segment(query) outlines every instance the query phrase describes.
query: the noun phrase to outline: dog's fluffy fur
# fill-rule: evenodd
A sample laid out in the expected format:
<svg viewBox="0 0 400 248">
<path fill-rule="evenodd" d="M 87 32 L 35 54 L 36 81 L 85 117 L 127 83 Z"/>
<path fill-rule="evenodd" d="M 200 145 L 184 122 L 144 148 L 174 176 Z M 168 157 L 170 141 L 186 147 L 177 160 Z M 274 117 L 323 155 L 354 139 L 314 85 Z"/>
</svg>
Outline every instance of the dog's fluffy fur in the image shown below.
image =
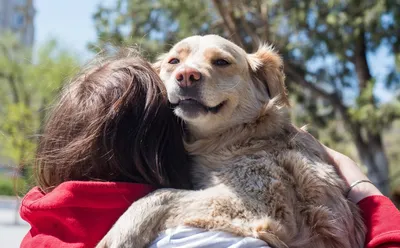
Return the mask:
<svg viewBox="0 0 400 248">
<path fill-rule="evenodd" d="M 187 123 L 189 133 L 186 139 L 188 152 L 193 156 L 193 180 L 197 191 L 162 189 L 134 203 L 118 221 L 101 242 L 98 247 L 144 247 L 152 241 L 160 231 L 181 225 L 225 231 L 242 236 L 251 236 L 264 240 L 272 247 L 306 247 L 319 248 L 328 247 L 345 248 L 363 247 L 365 230 L 358 208 L 344 197 L 346 186 L 328 160 L 323 147 L 309 135 L 291 124 L 287 112 L 288 101 L 284 83 L 283 62 L 270 46 L 261 46 L 255 54 L 248 54 L 242 49 L 219 36 L 208 35 L 190 37 L 178 43 L 155 64 L 166 86 L 170 102 L 176 104 L 175 113 Z M 177 85 L 176 72 L 190 67 L 201 73 L 202 77 L 189 93 Z M 203 107 L 190 108 L 180 103 L 188 98 Z M 225 60 L 229 64 L 217 65 L 219 59 Z M 220 106 L 214 111 L 207 111 L 214 106 Z M 175 57 L 178 61 L 170 63 Z"/>
</svg>

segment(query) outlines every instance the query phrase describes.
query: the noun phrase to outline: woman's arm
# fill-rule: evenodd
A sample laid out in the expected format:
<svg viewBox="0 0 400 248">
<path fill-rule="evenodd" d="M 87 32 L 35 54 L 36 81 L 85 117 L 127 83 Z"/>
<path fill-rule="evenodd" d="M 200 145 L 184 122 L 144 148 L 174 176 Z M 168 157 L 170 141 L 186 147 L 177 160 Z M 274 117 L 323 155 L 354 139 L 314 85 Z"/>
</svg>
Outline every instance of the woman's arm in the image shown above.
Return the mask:
<svg viewBox="0 0 400 248">
<path fill-rule="evenodd" d="M 372 183 L 364 182 L 356 185 L 350 189 L 348 196 L 349 200 L 359 205 L 368 231 L 365 242 L 365 248 L 371 248 L 377 247 L 382 248 L 389 248 L 400 247 L 400 213 L 390 199 L 382 195 L 382 194 Z M 368 180 L 367 176 L 362 173 L 362 172 L 355 162 L 346 156 L 331 149 L 326 147 L 326 150 L 344 179 L 347 183 L 349 185 L 359 180 Z"/>
</svg>

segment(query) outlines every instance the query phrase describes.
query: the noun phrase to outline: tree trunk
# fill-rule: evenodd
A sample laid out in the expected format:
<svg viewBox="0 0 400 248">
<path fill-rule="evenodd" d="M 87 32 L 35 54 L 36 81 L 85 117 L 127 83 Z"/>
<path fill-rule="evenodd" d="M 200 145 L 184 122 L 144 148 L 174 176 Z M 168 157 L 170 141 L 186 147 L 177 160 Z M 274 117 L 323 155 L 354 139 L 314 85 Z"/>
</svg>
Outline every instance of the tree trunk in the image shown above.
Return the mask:
<svg viewBox="0 0 400 248">
<path fill-rule="evenodd" d="M 358 125 L 353 123 L 349 123 L 349 119 L 343 118 L 347 123 L 347 125 L 351 126 L 350 128 L 353 140 L 356 146 L 358 154 L 362 164 L 368 168 L 367 176 L 384 195 L 389 196 L 390 192 L 389 175 L 389 163 L 383 145 L 382 138 L 381 134 L 370 134 L 365 137 L 364 138 L 361 134 L 362 127 Z"/>
<path fill-rule="evenodd" d="M 383 145 L 381 132 L 379 131 L 373 132 L 373 130 L 363 129 L 361 125 L 356 123 L 351 123 L 350 118 L 344 118 L 351 127 L 352 135 L 356 145 L 359 157 L 362 162 L 368 169 L 368 177 L 380 190 L 384 195 L 389 195 L 390 191 L 389 179 L 389 164 Z M 363 27 L 360 27 L 360 31 L 355 41 L 354 58 L 354 63 L 357 75 L 360 94 L 368 87 L 368 83 L 372 78 L 366 56 L 367 50 L 365 36 L 365 31 Z M 375 101 L 372 94 L 368 100 L 369 103 L 376 107 Z M 364 130 L 366 133 L 365 137 L 360 133 Z"/>
<path fill-rule="evenodd" d="M 373 162 L 375 163 L 377 170 L 375 171 L 376 177 L 378 177 L 380 181 L 375 182 L 378 188 L 386 195 L 390 195 L 390 191 L 389 170 L 389 163 L 384 147 L 381 134 L 375 134 L 373 135 L 369 135 L 369 148 L 373 157 Z"/>
<path fill-rule="evenodd" d="M 360 92 L 367 87 L 367 84 L 371 77 L 366 55 L 367 54 L 367 50 L 365 38 L 365 33 L 363 28 L 362 27 L 360 33 L 358 36 L 355 41 L 354 58 L 354 63 L 357 75 L 357 77 L 359 84 L 359 88 Z"/>
<path fill-rule="evenodd" d="M 388 196 L 390 193 L 390 186 L 388 178 L 388 161 L 381 139 L 381 135 L 374 135 L 374 137 L 370 139 L 366 142 L 358 140 L 355 141 L 359 157 L 363 165 L 367 167 L 368 171 L 367 176 L 383 194 Z"/>
</svg>

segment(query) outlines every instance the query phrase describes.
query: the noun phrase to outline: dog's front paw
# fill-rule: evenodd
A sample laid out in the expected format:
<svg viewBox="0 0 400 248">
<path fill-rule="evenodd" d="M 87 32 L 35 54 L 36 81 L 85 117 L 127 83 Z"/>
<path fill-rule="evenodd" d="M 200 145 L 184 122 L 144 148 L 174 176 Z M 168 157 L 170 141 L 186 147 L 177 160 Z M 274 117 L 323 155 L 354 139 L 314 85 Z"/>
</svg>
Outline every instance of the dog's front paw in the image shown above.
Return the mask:
<svg viewBox="0 0 400 248">
<path fill-rule="evenodd" d="M 244 236 L 242 237 L 250 236 L 252 235 L 251 230 L 244 225 L 234 225 L 231 220 L 221 217 L 216 217 L 208 218 L 204 217 L 206 218 L 198 218 L 188 219 L 184 221 L 184 225 L 208 230 L 215 230 L 227 232 L 237 236 Z"/>
<path fill-rule="evenodd" d="M 253 230 L 253 237 L 263 240 L 270 245 L 274 247 L 281 248 L 288 248 L 288 247 L 284 241 L 288 240 L 290 235 L 289 234 L 285 227 L 278 222 L 268 217 L 259 220 L 254 223 Z"/>
</svg>

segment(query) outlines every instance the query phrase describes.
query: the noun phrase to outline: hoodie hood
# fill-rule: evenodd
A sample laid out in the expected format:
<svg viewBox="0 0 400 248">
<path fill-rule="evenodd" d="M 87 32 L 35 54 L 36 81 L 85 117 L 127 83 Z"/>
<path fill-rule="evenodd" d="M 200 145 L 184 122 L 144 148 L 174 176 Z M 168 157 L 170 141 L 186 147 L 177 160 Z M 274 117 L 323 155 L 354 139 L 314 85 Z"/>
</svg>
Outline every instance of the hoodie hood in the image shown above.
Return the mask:
<svg viewBox="0 0 400 248">
<path fill-rule="evenodd" d="M 49 193 L 45 193 L 37 187 L 31 189 L 22 201 L 20 211 L 21 217 L 31 225 L 31 229 L 21 243 L 21 248 L 30 247 L 81 247 L 94 247 L 108 231 L 117 220 L 133 202 L 150 193 L 154 188 L 149 185 L 129 183 L 103 182 L 93 182 L 70 181 L 61 184 Z"/>
</svg>

